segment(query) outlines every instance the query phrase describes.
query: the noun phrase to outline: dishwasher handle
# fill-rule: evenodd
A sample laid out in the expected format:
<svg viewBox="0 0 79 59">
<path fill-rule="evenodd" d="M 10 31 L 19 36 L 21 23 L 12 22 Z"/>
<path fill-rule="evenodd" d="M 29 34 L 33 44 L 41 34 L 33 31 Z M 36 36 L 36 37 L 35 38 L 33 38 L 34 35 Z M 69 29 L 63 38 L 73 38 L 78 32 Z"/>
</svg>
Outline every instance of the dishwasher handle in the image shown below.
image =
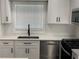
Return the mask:
<svg viewBox="0 0 79 59">
<path fill-rule="evenodd" d="M 45 43 L 48 45 L 57 45 L 57 43 Z"/>
</svg>

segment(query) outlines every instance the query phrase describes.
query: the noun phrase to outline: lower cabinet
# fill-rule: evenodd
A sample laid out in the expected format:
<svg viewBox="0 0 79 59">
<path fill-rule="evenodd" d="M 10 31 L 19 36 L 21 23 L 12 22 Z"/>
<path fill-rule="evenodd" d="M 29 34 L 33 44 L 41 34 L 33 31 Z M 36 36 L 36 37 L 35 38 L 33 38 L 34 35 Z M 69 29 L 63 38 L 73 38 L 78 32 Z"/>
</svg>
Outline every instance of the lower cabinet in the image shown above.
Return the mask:
<svg viewBox="0 0 79 59">
<path fill-rule="evenodd" d="M 39 51 L 37 47 L 31 46 L 17 46 L 15 49 L 15 57 L 20 58 L 26 58 L 27 57 L 29 59 L 39 59 L 39 52 L 37 51 Z"/>
<path fill-rule="evenodd" d="M 14 48 L 13 41 L 0 41 L 0 58 L 4 58 L 5 57 L 7 58 L 12 57 L 10 58 L 14 57 Z"/>
<path fill-rule="evenodd" d="M 30 48 L 29 53 L 29 59 L 40 59 L 38 58 L 40 54 L 39 55 L 38 48 L 34 47 L 36 48 Z"/>
<path fill-rule="evenodd" d="M 21 58 L 25 58 L 28 57 L 27 50 L 27 48 L 22 46 L 18 46 L 20 47 L 16 47 L 15 50 L 15 57 Z"/>
<path fill-rule="evenodd" d="M 13 58 L 14 57 L 13 48 L 12 46 L 4 46 L 0 48 L 0 57 L 3 58 L 9 58 L 9 57 Z"/>
<path fill-rule="evenodd" d="M 38 41 L 0 41 L 0 58 L 14 58 L 12 57 L 17 58 L 22 58 L 35 59 L 39 59 L 39 57 L 40 53 L 39 55 L 40 49 L 40 42 Z"/>
<path fill-rule="evenodd" d="M 20 58 L 26 58 L 27 57 L 29 59 L 39 59 L 39 55 L 41 54 L 39 54 L 40 48 L 39 49 L 40 45 L 39 41 L 16 41 L 15 44 L 15 57 Z"/>
</svg>

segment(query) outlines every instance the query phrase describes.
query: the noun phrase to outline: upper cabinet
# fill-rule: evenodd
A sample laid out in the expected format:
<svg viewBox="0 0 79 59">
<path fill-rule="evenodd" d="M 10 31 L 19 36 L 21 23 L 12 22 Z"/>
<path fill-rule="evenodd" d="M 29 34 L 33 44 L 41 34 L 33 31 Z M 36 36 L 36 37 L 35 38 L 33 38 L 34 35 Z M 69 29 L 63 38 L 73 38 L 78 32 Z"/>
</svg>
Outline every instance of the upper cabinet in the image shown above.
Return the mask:
<svg viewBox="0 0 79 59">
<path fill-rule="evenodd" d="M 1 0 L 0 4 L 1 2 L 1 15 L 2 23 L 11 23 L 11 14 L 10 1 L 8 0 Z"/>
<path fill-rule="evenodd" d="M 71 22 L 71 11 L 70 4 L 70 0 L 48 0 L 48 19 L 47 17 L 48 21 L 48 24 L 70 24 Z"/>
<path fill-rule="evenodd" d="M 79 10 L 79 0 L 71 0 L 72 5 L 71 3 L 72 8 L 73 12 L 75 10 Z"/>
</svg>

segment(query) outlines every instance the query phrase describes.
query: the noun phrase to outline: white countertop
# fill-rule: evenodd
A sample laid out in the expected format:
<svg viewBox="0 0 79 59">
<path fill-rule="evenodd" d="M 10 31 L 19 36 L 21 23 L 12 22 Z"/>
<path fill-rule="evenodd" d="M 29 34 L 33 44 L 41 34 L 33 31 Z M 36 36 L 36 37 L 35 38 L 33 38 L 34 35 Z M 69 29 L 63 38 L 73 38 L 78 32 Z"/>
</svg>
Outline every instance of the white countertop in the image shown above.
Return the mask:
<svg viewBox="0 0 79 59">
<path fill-rule="evenodd" d="M 73 37 L 67 37 L 61 36 L 63 37 L 58 36 L 60 37 L 56 36 L 39 36 L 39 39 L 20 39 L 16 38 L 19 36 L 2 36 L 1 38 L 0 36 L 0 40 L 58 40 L 67 39 L 71 39 Z"/>
</svg>

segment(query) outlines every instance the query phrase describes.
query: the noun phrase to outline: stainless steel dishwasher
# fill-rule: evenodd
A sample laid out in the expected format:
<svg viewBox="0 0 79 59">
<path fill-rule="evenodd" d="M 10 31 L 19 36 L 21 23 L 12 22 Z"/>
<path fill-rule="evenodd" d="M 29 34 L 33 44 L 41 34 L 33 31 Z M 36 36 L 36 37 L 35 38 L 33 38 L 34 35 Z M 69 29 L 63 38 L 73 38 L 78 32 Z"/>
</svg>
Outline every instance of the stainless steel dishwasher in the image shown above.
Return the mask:
<svg viewBox="0 0 79 59">
<path fill-rule="evenodd" d="M 58 46 L 58 41 L 41 41 L 40 44 L 40 59 L 58 59 L 59 58 L 58 54 L 59 56 L 58 49 L 59 51 Z"/>
</svg>

